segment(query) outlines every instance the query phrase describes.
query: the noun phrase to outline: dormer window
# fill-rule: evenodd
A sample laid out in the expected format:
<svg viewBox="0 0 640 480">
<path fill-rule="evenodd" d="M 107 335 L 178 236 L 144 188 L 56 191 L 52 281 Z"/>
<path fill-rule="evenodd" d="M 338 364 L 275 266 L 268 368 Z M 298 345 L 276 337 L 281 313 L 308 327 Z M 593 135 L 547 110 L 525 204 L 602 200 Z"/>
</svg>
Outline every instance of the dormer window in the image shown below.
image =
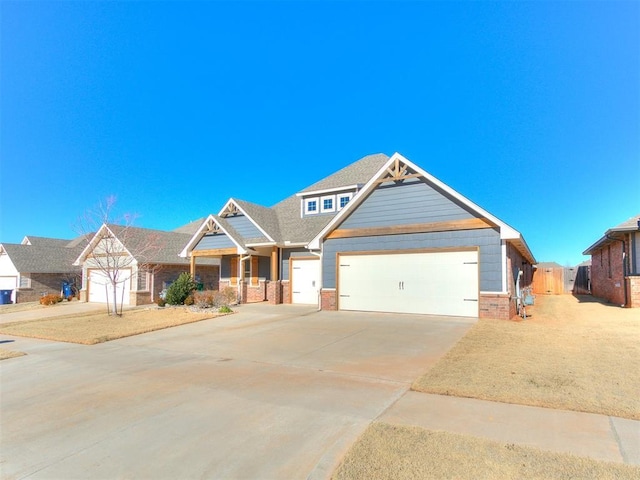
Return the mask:
<svg viewBox="0 0 640 480">
<path fill-rule="evenodd" d="M 305 199 L 304 204 L 304 210 L 305 214 L 315 214 L 319 212 L 319 204 L 318 206 L 319 201 L 318 197 L 312 197 L 314 198 L 309 198 Z"/>
<path fill-rule="evenodd" d="M 335 195 L 327 195 L 329 196 L 325 196 L 321 197 L 321 210 L 323 213 L 328 212 L 334 212 L 335 210 Z"/>
<path fill-rule="evenodd" d="M 345 194 L 339 194 L 337 197 L 338 206 L 337 204 L 338 210 L 339 210 L 343 209 L 348 203 L 352 197 L 352 193 L 347 193 Z"/>
</svg>

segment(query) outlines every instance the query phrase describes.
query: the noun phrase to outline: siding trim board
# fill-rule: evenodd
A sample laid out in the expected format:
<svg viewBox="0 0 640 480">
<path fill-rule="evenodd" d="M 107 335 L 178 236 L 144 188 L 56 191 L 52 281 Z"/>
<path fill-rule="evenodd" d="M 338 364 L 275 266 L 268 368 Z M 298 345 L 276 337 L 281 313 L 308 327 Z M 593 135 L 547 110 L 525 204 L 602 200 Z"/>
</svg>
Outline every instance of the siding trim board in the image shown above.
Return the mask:
<svg viewBox="0 0 640 480">
<path fill-rule="evenodd" d="M 462 220 L 439 222 L 389 226 L 387 227 L 377 227 L 344 229 L 336 229 L 327 236 L 327 239 L 390 235 L 416 233 L 439 232 L 462 230 L 468 230 L 490 228 L 494 228 L 485 219 L 479 218 L 462 219 Z"/>
</svg>

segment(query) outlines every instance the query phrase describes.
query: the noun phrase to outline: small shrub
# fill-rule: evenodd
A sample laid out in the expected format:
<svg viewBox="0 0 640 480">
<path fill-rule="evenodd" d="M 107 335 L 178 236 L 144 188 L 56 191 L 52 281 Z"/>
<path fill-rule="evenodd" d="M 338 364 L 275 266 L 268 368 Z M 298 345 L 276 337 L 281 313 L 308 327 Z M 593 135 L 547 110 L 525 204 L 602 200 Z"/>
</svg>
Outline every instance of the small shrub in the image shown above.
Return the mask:
<svg viewBox="0 0 640 480">
<path fill-rule="evenodd" d="M 167 304 L 174 305 L 182 305 L 190 294 L 196 290 L 196 285 L 189 273 L 183 272 L 176 281 L 171 284 L 167 290 L 165 299 Z"/>
<path fill-rule="evenodd" d="M 156 304 L 160 307 L 164 307 L 166 305 L 166 301 L 162 298 L 158 298 L 156 301 Z"/>
<path fill-rule="evenodd" d="M 72 295 L 71 295 L 67 297 L 67 301 L 70 302 L 74 300 L 74 296 Z"/>
<path fill-rule="evenodd" d="M 196 291 L 193 296 L 195 305 L 199 308 L 209 308 L 213 306 L 214 302 L 214 296 L 215 292 L 211 291 Z"/>
<path fill-rule="evenodd" d="M 220 293 L 222 294 L 223 300 L 220 304 L 227 305 L 237 304 L 237 291 L 231 287 L 225 287 Z"/>
<path fill-rule="evenodd" d="M 224 306 L 219 307 L 218 312 L 221 313 L 231 313 L 232 311 L 230 307 L 226 305 L 222 305 Z"/>
<path fill-rule="evenodd" d="M 45 305 L 53 305 L 58 303 L 62 301 L 64 299 L 60 296 L 55 294 L 47 294 L 49 295 L 45 295 L 40 298 L 40 304 Z"/>
<path fill-rule="evenodd" d="M 184 305 L 189 306 L 194 305 L 194 298 L 193 294 L 188 296 L 187 296 L 185 300 L 184 301 Z"/>
</svg>

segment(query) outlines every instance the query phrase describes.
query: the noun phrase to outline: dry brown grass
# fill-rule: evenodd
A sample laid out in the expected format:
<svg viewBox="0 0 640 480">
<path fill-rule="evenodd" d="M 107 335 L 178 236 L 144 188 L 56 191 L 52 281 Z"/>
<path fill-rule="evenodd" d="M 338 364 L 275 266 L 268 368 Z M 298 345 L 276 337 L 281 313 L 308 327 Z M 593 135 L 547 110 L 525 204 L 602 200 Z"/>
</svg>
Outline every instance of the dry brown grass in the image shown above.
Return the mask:
<svg viewBox="0 0 640 480">
<path fill-rule="evenodd" d="M 23 311 L 47 308 L 47 307 L 37 302 L 25 302 L 27 303 L 10 304 L 0 305 L 0 315 L 7 313 L 13 313 Z"/>
<path fill-rule="evenodd" d="M 382 423 L 373 423 L 350 450 L 332 477 L 334 480 L 431 479 L 448 479 L 471 480 L 495 478 L 530 479 L 640 479 L 640 467 L 623 464 L 603 462 L 581 457 L 544 451 L 529 447 L 507 444 L 465 435 L 426 430 L 418 427 L 399 426 Z"/>
<path fill-rule="evenodd" d="M 103 313 L 95 314 L 81 314 L 48 318 L 39 320 L 10 323 L 0 326 L 0 333 L 4 334 L 83 344 L 96 344 L 120 338 L 199 321 L 222 315 L 216 312 L 198 313 L 191 312 L 186 308 L 166 308 L 162 309 L 154 308 L 125 311 L 122 316 L 110 316 Z"/>
<path fill-rule="evenodd" d="M 413 389 L 418 391 L 512 403 L 596 413 L 640 420 L 640 397 L 637 392 L 640 385 L 640 311 L 636 309 L 624 309 L 596 302 L 590 297 L 563 296 L 537 296 L 533 317 L 521 322 L 480 320 L 458 344 L 425 375 L 414 383 Z"/>
<path fill-rule="evenodd" d="M 24 352 L 20 352 L 9 350 L 3 349 L 5 348 L 0 348 L 0 360 L 4 360 L 6 359 L 13 358 L 21 356 L 26 355 Z"/>
</svg>

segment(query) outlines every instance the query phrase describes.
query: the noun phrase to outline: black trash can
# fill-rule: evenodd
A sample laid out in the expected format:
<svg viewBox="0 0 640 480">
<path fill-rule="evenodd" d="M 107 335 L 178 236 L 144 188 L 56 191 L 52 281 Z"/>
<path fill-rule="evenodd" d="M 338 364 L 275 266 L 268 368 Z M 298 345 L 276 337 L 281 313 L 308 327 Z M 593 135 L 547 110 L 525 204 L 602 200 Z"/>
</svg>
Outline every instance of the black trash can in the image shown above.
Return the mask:
<svg viewBox="0 0 640 480">
<path fill-rule="evenodd" d="M 13 290 L 0 290 L 0 304 L 11 304 L 11 295 Z"/>
</svg>

